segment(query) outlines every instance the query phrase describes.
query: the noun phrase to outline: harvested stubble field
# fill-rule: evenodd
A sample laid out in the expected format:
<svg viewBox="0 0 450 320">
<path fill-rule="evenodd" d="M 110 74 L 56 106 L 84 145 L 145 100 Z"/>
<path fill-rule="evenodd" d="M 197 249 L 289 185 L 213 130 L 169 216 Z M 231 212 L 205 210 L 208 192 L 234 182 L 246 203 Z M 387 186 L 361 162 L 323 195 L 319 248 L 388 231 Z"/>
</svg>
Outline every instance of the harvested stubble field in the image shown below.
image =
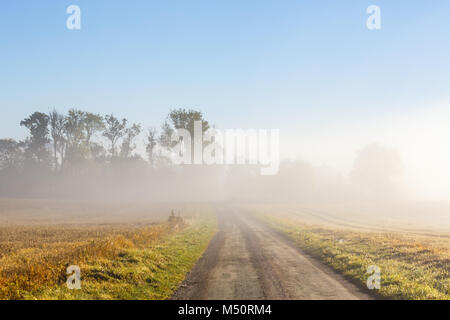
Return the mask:
<svg viewBox="0 0 450 320">
<path fill-rule="evenodd" d="M 315 257 L 352 279 L 361 286 L 365 288 L 369 276 L 367 272 L 368 266 L 378 266 L 381 271 L 381 289 L 372 291 L 381 298 L 390 299 L 450 299 L 450 233 L 446 230 L 447 226 L 442 219 L 441 225 L 428 225 L 425 229 L 411 219 L 406 224 L 408 228 L 403 227 L 398 224 L 391 223 L 383 228 L 376 223 L 384 214 L 376 215 L 372 220 L 366 217 L 359 216 L 357 220 L 353 215 L 344 216 L 340 219 L 323 211 L 312 210 L 308 208 L 292 210 L 285 208 L 272 208 L 271 210 L 251 209 L 255 216 L 289 237 L 304 251 Z M 391 215 L 391 219 L 397 219 L 396 215 Z"/>
<path fill-rule="evenodd" d="M 197 206 L 171 207 L 182 212 L 185 218 L 168 221 L 171 206 L 167 204 L 130 206 L 115 204 L 106 205 L 89 203 L 78 204 L 79 211 L 77 215 L 77 204 L 63 201 L 13 200 L 0 200 L 0 213 L 2 220 L 0 227 L 0 299 L 164 299 L 170 296 L 206 248 L 215 231 L 216 221 L 208 208 Z M 67 275 L 66 268 L 71 265 L 78 265 L 81 270 L 81 290 L 69 290 L 66 285 Z"/>
</svg>

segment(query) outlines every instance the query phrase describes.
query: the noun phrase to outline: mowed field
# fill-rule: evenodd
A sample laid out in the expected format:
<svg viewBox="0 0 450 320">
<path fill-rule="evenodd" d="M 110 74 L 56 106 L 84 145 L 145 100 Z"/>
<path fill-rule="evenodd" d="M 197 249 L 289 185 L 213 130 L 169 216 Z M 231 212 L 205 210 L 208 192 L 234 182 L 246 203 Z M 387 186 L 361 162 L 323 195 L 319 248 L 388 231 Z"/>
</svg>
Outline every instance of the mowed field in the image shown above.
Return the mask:
<svg viewBox="0 0 450 320">
<path fill-rule="evenodd" d="M 367 280 L 372 274 L 367 271 L 371 265 L 379 268 L 381 277 L 380 288 L 372 290 L 375 295 L 387 299 L 450 299 L 450 209 L 442 204 L 414 204 L 416 205 L 354 206 L 311 206 L 307 207 L 278 205 L 248 206 L 246 210 L 273 228 L 286 235 L 304 252 L 332 267 L 363 288 L 367 288 Z"/>
<path fill-rule="evenodd" d="M 39 200 L 0 199 L 0 299 L 167 299 L 183 280 L 185 276 L 205 250 L 216 229 L 216 219 L 211 208 L 205 205 L 101 203 Z M 72 265 L 79 266 L 81 271 L 81 290 L 68 289 L 66 283 L 68 276 L 67 267 Z M 168 220 L 172 210 L 181 217 Z"/>
</svg>

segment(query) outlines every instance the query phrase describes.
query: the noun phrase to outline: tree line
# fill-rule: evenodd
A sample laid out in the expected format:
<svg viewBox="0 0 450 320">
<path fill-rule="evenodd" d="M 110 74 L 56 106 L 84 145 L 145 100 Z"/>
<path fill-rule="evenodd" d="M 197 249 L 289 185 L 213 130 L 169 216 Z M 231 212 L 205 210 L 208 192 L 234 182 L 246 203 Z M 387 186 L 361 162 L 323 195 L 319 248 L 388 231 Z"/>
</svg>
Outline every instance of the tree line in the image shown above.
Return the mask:
<svg viewBox="0 0 450 320">
<path fill-rule="evenodd" d="M 181 109 L 172 109 L 159 129 L 151 127 L 144 130 L 142 125 L 118 118 L 112 114 L 102 115 L 74 109 L 62 114 L 54 110 L 47 113 L 35 112 L 18 123 L 29 131 L 25 140 L 0 139 L 0 197 L 28 197 L 125 200 L 187 201 L 229 199 L 236 201 L 304 201 L 353 201 L 360 199 L 390 199 L 400 194 L 398 184 L 402 177 L 403 165 L 400 155 L 394 150 L 373 144 L 365 147 L 357 153 L 353 168 L 347 177 L 330 167 L 316 167 L 302 160 L 282 161 L 278 175 L 272 176 L 260 176 L 258 167 L 249 165 L 239 166 L 174 166 L 169 153 L 174 152 L 175 143 L 171 139 L 175 129 L 185 129 L 194 137 L 194 123 L 201 120 L 203 133 L 211 127 L 201 111 Z M 141 155 L 136 149 L 137 138 L 145 136 L 145 147 Z"/>
<path fill-rule="evenodd" d="M 71 109 L 65 114 L 61 113 L 54 109 L 47 113 L 41 112 L 35 112 L 22 120 L 19 125 L 27 129 L 28 133 L 27 137 L 20 141 L 10 138 L 0 139 L 0 195 L 11 194 L 20 195 L 30 189 L 30 185 L 34 185 L 33 190 L 37 190 L 36 186 L 42 186 L 57 182 L 57 177 L 70 177 L 72 181 L 76 181 L 75 177 L 86 176 L 102 173 L 102 178 L 106 175 L 120 175 L 120 179 L 124 179 L 124 168 L 135 168 L 139 167 L 141 171 L 158 171 L 171 165 L 170 152 L 174 145 L 171 139 L 172 133 L 177 129 L 185 129 L 193 134 L 195 120 L 203 122 L 203 131 L 209 130 L 209 125 L 201 111 L 179 108 L 170 111 L 160 129 L 152 127 L 145 129 L 138 123 L 131 123 L 125 118 L 119 118 L 112 114 L 103 115 L 77 109 Z M 137 152 L 137 139 L 145 135 L 145 153 Z"/>
<path fill-rule="evenodd" d="M 107 165 L 120 160 L 133 160 L 146 161 L 153 166 L 158 165 L 157 156 L 162 157 L 162 149 L 170 150 L 173 146 L 171 136 L 175 129 L 185 129 L 193 133 L 194 121 L 203 121 L 203 128 L 205 132 L 210 126 L 204 119 L 202 112 L 194 110 L 179 109 L 171 110 L 159 133 L 156 128 L 150 127 L 146 132 L 145 146 L 146 150 L 146 159 L 136 152 L 136 139 L 143 131 L 142 125 L 135 123 L 130 124 L 126 118 L 120 119 L 111 114 L 103 116 L 97 114 L 76 109 L 70 109 L 67 114 L 62 114 L 55 110 L 48 113 L 35 112 L 21 121 L 19 125 L 28 129 L 29 134 L 24 141 L 17 141 L 10 138 L 0 139 L 0 170 L 19 170 L 29 166 L 52 170 L 56 172 L 70 169 L 77 165 L 91 161 Z M 163 161 L 170 161 L 169 157 L 164 157 Z"/>
</svg>

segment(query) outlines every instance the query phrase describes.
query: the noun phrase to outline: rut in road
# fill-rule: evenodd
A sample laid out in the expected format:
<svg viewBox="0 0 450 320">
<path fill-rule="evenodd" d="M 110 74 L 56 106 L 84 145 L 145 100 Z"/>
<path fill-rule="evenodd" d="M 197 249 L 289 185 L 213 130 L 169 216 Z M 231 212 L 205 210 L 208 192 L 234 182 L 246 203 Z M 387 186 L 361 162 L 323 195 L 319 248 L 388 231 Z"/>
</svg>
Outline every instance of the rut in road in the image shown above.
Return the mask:
<svg viewBox="0 0 450 320">
<path fill-rule="evenodd" d="M 227 211 L 219 213 L 219 231 L 203 256 L 171 299 L 184 299 L 201 300 L 206 299 L 229 300 L 323 299 L 371 299 L 370 295 L 364 293 L 356 286 L 341 276 L 319 262 L 305 255 L 286 238 L 261 223 L 238 212 Z"/>
</svg>

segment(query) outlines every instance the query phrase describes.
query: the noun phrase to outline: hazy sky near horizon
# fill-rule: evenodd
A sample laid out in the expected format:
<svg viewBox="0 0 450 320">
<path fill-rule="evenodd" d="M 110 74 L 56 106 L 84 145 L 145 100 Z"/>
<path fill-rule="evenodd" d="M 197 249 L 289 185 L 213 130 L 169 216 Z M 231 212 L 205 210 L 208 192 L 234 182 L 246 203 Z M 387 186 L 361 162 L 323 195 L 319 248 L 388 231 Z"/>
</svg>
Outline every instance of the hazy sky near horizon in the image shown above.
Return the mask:
<svg viewBox="0 0 450 320">
<path fill-rule="evenodd" d="M 2 1 L 0 8 L 0 77 L 1 137 L 23 138 L 26 132 L 19 125 L 20 120 L 36 110 L 45 112 L 54 107 L 63 112 L 70 108 L 77 108 L 103 114 L 112 112 L 116 115 L 147 126 L 160 126 L 169 109 L 180 107 L 202 109 L 209 121 L 221 128 L 281 128 L 283 155 L 287 157 L 303 157 L 318 165 L 333 165 L 344 172 L 350 167 L 356 150 L 368 143 L 378 142 L 398 149 L 410 160 L 408 166 L 422 175 L 429 162 L 419 161 L 414 157 L 433 140 L 432 159 L 444 162 L 450 159 L 450 148 L 443 150 L 447 137 L 442 135 L 447 125 L 450 97 L 450 1 L 392 1 L 382 0 L 360 1 L 289 1 L 126 1 L 31 1 Z M 366 28 L 366 8 L 373 3 L 381 8 L 381 30 L 371 31 Z M 66 9 L 71 3 L 81 7 L 81 30 L 67 30 L 66 25 Z M 411 134 L 418 128 L 429 133 L 414 138 L 422 144 L 411 144 Z M 420 126 L 422 114 L 438 120 L 441 131 L 431 119 L 426 127 Z"/>
</svg>

